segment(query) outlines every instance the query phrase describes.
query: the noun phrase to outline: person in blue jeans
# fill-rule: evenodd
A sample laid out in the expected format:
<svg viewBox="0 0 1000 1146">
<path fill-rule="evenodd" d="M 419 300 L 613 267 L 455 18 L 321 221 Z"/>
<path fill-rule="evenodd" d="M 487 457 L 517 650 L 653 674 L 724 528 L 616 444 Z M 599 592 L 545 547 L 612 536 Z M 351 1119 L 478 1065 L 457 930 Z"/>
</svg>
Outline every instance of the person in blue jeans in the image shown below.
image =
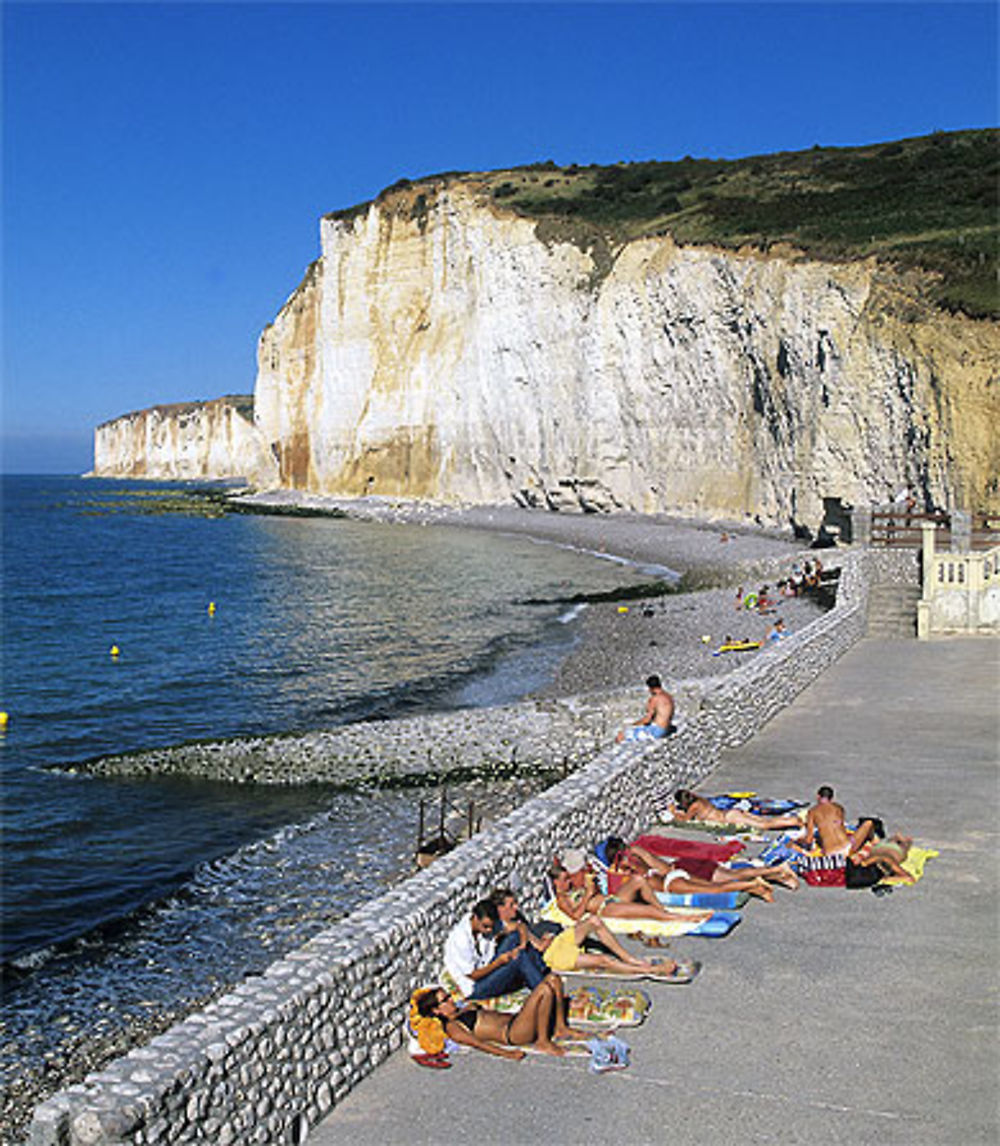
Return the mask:
<svg viewBox="0 0 1000 1146">
<path fill-rule="evenodd" d="M 498 944 L 499 915 L 496 904 L 489 898 L 476 903 L 469 914 L 455 926 L 445 942 L 444 965 L 466 998 L 482 999 L 495 997 L 525 987 L 533 990 L 549 972 L 541 954 L 518 933 L 504 934 Z"/>
</svg>

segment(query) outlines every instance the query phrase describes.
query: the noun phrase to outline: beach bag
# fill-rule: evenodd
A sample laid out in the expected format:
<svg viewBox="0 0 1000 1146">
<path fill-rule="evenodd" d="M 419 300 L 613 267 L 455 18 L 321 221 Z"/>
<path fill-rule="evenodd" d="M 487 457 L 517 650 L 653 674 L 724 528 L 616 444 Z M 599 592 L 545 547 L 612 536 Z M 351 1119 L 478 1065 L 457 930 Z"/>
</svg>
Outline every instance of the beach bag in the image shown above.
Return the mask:
<svg viewBox="0 0 1000 1146">
<path fill-rule="evenodd" d="M 845 887 L 852 889 L 860 889 L 873 887 L 885 878 L 882 870 L 876 865 L 863 866 L 848 860 L 845 869 Z"/>
</svg>

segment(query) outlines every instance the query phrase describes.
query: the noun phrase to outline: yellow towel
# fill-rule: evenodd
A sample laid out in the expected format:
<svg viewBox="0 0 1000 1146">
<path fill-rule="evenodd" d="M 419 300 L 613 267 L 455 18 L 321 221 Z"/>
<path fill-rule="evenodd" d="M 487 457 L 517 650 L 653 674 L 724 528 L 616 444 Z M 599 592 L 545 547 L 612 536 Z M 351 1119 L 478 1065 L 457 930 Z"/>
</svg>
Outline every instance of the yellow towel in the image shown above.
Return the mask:
<svg viewBox="0 0 1000 1146">
<path fill-rule="evenodd" d="M 923 877 L 925 866 L 928 860 L 939 856 L 939 851 L 932 849 L 927 849 L 916 846 L 911 846 L 908 856 L 902 863 L 903 869 L 913 876 L 916 881 Z M 892 877 L 882 881 L 888 884 L 906 886 L 908 882 L 900 877 Z"/>
<path fill-rule="evenodd" d="M 632 919 L 601 916 L 601 920 L 611 932 L 619 934 L 629 934 L 641 932 L 645 934 L 666 937 L 678 936 L 688 933 L 698 926 L 704 916 L 704 910 L 679 908 L 668 909 L 680 915 L 689 914 L 695 918 L 688 920 L 666 921 L 650 918 L 642 918 Z M 540 913 L 543 919 L 568 927 L 576 923 L 560 909 L 553 899 Z"/>
</svg>

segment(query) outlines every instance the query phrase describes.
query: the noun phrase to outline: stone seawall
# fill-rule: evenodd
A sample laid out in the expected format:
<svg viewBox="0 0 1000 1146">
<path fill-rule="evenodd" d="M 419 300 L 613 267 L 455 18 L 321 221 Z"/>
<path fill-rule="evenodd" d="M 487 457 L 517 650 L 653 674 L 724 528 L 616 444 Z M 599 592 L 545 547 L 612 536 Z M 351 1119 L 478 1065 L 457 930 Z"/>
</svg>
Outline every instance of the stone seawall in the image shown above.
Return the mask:
<svg viewBox="0 0 1000 1146">
<path fill-rule="evenodd" d="M 680 784 L 697 784 L 716 767 L 721 749 L 744 743 L 865 633 L 872 554 L 862 551 L 843 554 L 836 607 L 797 634 L 706 689 L 697 712 L 672 739 L 661 744 L 616 746 L 605 750 L 588 765 L 308 943 L 157 1038 L 36 1107 L 30 1130 L 30 1146 L 75 1146 L 122 1143 L 138 1146 L 198 1143 L 302 1143 L 314 1125 L 366 1075 L 402 1044 L 406 1003 L 414 987 L 436 980 L 444 935 L 475 901 L 497 884 L 519 881 L 526 906 L 537 907 L 544 870 L 554 851 L 613 833 L 629 835 L 647 826 L 663 796 Z M 889 555 L 878 555 L 879 565 L 893 564 Z"/>
</svg>

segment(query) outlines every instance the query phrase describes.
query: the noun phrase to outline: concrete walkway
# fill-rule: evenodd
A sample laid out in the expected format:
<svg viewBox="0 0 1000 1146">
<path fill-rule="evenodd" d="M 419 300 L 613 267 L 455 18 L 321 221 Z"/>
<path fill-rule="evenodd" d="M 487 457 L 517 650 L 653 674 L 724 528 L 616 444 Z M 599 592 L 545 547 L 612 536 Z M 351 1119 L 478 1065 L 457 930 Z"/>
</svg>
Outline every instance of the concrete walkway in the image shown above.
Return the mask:
<svg viewBox="0 0 1000 1146">
<path fill-rule="evenodd" d="M 854 648 L 748 745 L 728 754 L 704 790 L 751 789 L 768 795 L 807 798 L 824 782 L 832 784 L 850 816 L 868 812 L 941 852 L 920 884 L 880 898 L 866 892 L 804 888 L 778 894 L 774 905 L 750 904 L 740 927 L 726 940 L 675 939 L 674 954 L 702 958 L 706 970 L 689 988 L 645 983 L 655 1002 L 645 1026 L 624 1033 L 634 1052 L 632 1069 L 594 1077 L 583 1062 L 532 1056 L 517 1064 L 470 1051 L 447 1072 L 424 1071 L 399 1052 L 360 1085 L 308 1139 L 313 1146 L 383 1146 L 600 1143 L 734 1146 L 757 1142 L 819 1146 L 843 1142 L 906 1146 L 970 1146 L 1000 1141 L 998 1002 L 998 793 L 1000 644 L 982 638 L 931 642 L 866 640 Z"/>
</svg>

